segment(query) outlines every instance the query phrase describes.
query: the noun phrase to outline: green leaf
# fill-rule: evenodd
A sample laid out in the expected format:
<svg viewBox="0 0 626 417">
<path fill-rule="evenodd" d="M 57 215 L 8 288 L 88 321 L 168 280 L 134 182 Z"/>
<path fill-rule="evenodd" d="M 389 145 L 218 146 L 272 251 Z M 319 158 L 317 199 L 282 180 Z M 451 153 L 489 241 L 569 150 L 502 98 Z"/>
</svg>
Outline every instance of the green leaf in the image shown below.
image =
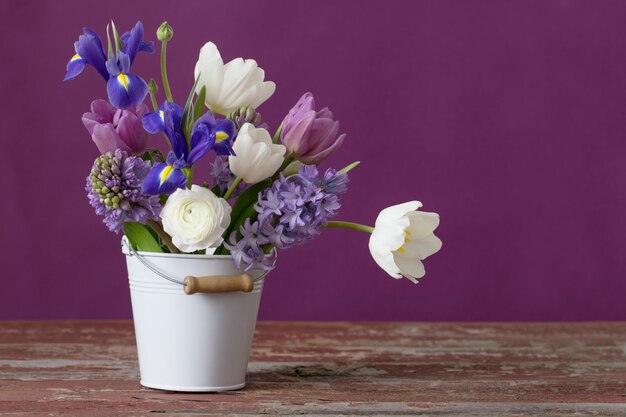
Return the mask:
<svg viewBox="0 0 626 417">
<path fill-rule="evenodd" d="M 163 251 L 159 243 L 152 234 L 147 226 L 136 222 L 126 222 L 124 225 L 124 233 L 135 250 L 149 252 L 158 252 L 162 253 Z"/>
<path fill-rule="evenodd" d="M 194 123 L 197 120 L 204 114 L 205 110 L 206 87 L 202 85 L 202 88 L 195 101 L 194 106 L 194 115 L 193 119 Z"/>
<path fill-rule="evenodd" d="M 263 191 L 271 185 L 272 181 L 269 179 L 254 185 L 243 192 L 237 199 L 231 212 L 231 222 L 229 227 L 225 232 L 223 236 L 227 242 L 233 231 L 238 231 L 240 227 L 245 221 L 248 218 L 256 217 L 254 207 L 258 200 L 258 194 Z M 221 245 L 216 254 L 228 254 L 228 251 Z"/>
<path fill-rule="evenodd" d="M 112 21 L 111 20 L 111 25 L 115 44 L 116 54 L 116 59 L 118 56 L 118 52 L 122 50 L 122 44 L 118 33 L 114 22 Z"/>
<path fill-rule="evenodd" d="M 340 174 L 344 174 L 348 172 L 356 167 L 360 164 L 360 161 L 356 161 L 351 164 L 345 167 L 339 171 Z"/>
<path fill-rule="evenodd" d="M 231 227 L 225 232 L 224 236 L 224 240 L 227 241 L 232 233 L 236 232 L 239 239 L 241 237 L 240 228 L 245 222 L 248 218 L 252 224 L 256 219 L 258 215 L 254 207 L 254 203 L 247 207 L 246 207 L 237 220 L 231 223 Z M 222 254 L 227 255 L 231 252 L 222 245 L 221 245 L 216 252 L 216 254 Z"/>
<path fill-rule="evenodd" d="M 148 151 L 152 157 L 155 162 L 165 162 L 166 159 L 162 152 L 158 149 L 153 149 Z"/>
<path fill-rule="evenodd" d="M 108 23 L 106 28 L 107 36 L 107 40 L 108 46 L 107 55 L 107 59 L 114 57 L 114 53 L 112 45 L 110 35 L 109 27 Z"/>
<path fill-rule="evenodd" d="M 268 179 L 268 180 L 263 181 L 256 184 L 244 191 L 237 199 L 235 203 L 231 212 L 231 225 L 233 219 L 238 219 L 245 210 L 252 205 L 256 204 L 258 200 L 258 194 L 263 191 L 271 185 L 272 181 Z"/>
<path fill-rule="evenodd" d="M 182 119 L 182 126 L 189 146 L 190 135 L 191 131 L 191 127 L 193 126 L 193 122 L 189 117 L 192 102 L 194 94 L 200 77 L 200 72 L 195 80 L 195 81 L 187 99 L 184 109 Z"/>
<path fill-rule="evenodd" d="M 147 161 L 156 162 L 164 162 L 165 158 L 160 150 L 156 149 L 150 149 L 145 151 L 143 155 L 141 156 L 143 160 Z"/>
<path fill-rule="evenodd" d="M 219 185 L 215 185 L 215 186 L 211 188 L 212 193 L 219 197 L 222 197 L 221 189 L 220 189 Z M 208 186 L 207 187 L 208 189 Z"/>
<path fill-rule="evenodd" d="M 280 136 L 282 132 L 284 125 L 283 127 L 283 123 L 281 123 L 279 127 L 275 133 L 273 137 L 273 143 L 276 144 L 279 142 Z"/>
</svg>

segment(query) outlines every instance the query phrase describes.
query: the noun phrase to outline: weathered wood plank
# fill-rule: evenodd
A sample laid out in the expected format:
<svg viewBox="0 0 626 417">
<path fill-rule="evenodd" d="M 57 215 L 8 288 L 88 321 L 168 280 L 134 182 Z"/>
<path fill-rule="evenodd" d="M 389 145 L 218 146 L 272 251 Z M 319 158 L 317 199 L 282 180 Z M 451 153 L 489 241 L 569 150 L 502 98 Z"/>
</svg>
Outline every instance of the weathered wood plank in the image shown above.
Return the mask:
<svg viewBox="0 0 626 417">
<path fill-rule="evenodd" d="M 128 322 L 0 322 L 0 413 L 19 416 L 52 415 L 110 416 L 125 415 L 321 415 L 544 416 L 587 415 L 626 416 L 626 323 L 539 324 L 533 323 L 325 323 L 260 322 L 257 327 L 246 389 L 237 392 L 210 394 L 169 393 L 140 387 L 132 324 Z"/>
</svg>

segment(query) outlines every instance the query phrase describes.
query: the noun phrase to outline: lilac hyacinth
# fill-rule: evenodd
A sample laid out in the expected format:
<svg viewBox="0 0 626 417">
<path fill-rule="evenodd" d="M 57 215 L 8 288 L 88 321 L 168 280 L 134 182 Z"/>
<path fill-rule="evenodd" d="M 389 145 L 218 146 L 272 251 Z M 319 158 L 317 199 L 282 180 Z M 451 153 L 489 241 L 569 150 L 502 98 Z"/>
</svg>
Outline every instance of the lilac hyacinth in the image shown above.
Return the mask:
<svg viewBox="0 0 626 417">
<path fill-rule="evenodd" d="M 232 232 L 230 239 L 231 245 L 224 243 L 225 247 L 230 250 L 234 263 L 239 267 L 244 266 L 246 271 L 253 269 L 260 269 L 268 271 L 274 268 L 276 256 L 276 252 L 272 251 L 267 255 L 265 249 L 268 248 L 269 239 L 261 232 L 258 220 L 252 223 L 247 218 L 245 222 L 240 228 L 240 232 L 242 237 L 238 242 L 236 239 L 238 233 Z"/>
<path fill-rule="evenodd" d="M 236 231 L 230 237 L 230 244 L 225 243 L 226 248 L 230 250 L 234 260 L 239 267 L 242 263 L 248 269 L 255 268 L 270 269 L 274 266 L 266 258 L 267 249 L 273 247 L 284 249 L 305 243 L 318 235 L 321 229 L 337 212 L 340 207 L 339 197 L 347 191 L 348 176 L 333 169 L 329 169 L 320 177 L 316 166 L 302 166 L 297 174 L 286 177 L 281 173 L 280 179 L 276 180 L 272 186 L 259 195 L 258 204 L 254 207 L 258 214 L 256 222 L 251 223 L 248 219 L 238 232 L 241 237 L 238 241 Z"/>
<path fill-rule="evenodd" d="M 130 156 L 124 151 L 117 149 L 114 153 L 108 152 L 96 159 L 90 174 L 87 178 L 86 188 L 90 204 L 96 209 L 96 214 L 104 216 L 104 222 L 111 231 L 118 233 L 122 230 L 123 222 L 130 221 L 144 223 L 151 219 L 158 220 L 161 208 L 158 196 L 146 196 L 141 193 L 141 184 L 150 171 L 150 163 L 134 156 Z"/>
</svg>

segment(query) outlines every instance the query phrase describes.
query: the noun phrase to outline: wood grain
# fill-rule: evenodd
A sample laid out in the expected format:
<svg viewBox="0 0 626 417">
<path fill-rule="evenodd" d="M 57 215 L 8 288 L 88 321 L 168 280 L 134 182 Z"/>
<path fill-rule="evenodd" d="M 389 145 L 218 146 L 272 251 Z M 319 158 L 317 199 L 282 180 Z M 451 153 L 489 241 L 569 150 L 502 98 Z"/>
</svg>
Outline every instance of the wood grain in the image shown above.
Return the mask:
<svg viewBox="0 0 626 417">
<path fill-rule="evenodd" d="M 197 415 L 213 416 L 296 415 L 325 416 L 336 415 L 497 416 L 626 416 L 626 323 L 533 324 L 512 323 L 332 323 L 260 322 L 257 327 L 246 388 L 235 392 L 211 394 L 169 393 L 140 387 L 132 323 L 123 321 L 66 321 L 62 322 L 0 322 L 0 414 L 17 416 L 60 415 L 94 416 Z"/>
<path fill-rule="evenodd" d="M 197 293 L 214 293 L 235 292 L 239 291 L 246 292 L 251 292 L 254 287 L 253 277 L 249 274 L 243 274 L 239 275 L 219 276 L 206 276 L 202 277 L 188 276 L 184 277 L 184 290 L 187 295 L 191 295 Z"/>
</svg>

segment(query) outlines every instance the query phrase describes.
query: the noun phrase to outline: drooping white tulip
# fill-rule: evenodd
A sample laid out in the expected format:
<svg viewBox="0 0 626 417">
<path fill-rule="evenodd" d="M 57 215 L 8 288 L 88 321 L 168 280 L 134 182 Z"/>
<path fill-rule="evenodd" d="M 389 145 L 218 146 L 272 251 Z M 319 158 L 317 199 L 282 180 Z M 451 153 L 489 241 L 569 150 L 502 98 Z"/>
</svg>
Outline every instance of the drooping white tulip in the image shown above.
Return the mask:
<svg viewBox="0 0 626 417">
<path fill-rule="evenodd" d="M 275 174 L 282 164 L 284 160 L 284 155 L 286 151 L 286 147 L 282 145 L 274 144 L 268 131 L 262 128 L 255 128 L 251 123 L 245 123 L 241 128 L 234 143 L 233 148 L 235 155 L 229 156 L 229 165 L 233 174 L 241 178 L 248 184 L 255 184 Z"/>
<path fill-rule="evenodd" d="M 369 241 L 369 248 L 372 256 L 378 265 L 391 276 L 397 279 L 405 277 L 415 283 L 426 274 L 422 260 L 439 251 L 442 246 L 441 240 L 433 233 L 439 224 L 439 214 L 433 213 L 416 211 L 423 205 L 418 201 L 413 201 L 389 207 L 381 211 L 376 220 L 375 226 Z"/>
<path fill-rule="evenodd" d="M 252 59 L 237 58 L 224 64 L 219 51 L 214 43 L 208 41 L 200 50 L 199 58 L 195 66 L 194 75 L 196 79 L 200 75 L 196 91 L 199 92 L 203 86 L 207 89 L 205 102 L 212 112 L 225 115 L 246 106 L 256 108 L 268 99 L 275 91 L 275 83 L 270 81 L 264 81 L 265 74 L 263 70 L 259 68 L 256 61 Z"/>
</svg>

